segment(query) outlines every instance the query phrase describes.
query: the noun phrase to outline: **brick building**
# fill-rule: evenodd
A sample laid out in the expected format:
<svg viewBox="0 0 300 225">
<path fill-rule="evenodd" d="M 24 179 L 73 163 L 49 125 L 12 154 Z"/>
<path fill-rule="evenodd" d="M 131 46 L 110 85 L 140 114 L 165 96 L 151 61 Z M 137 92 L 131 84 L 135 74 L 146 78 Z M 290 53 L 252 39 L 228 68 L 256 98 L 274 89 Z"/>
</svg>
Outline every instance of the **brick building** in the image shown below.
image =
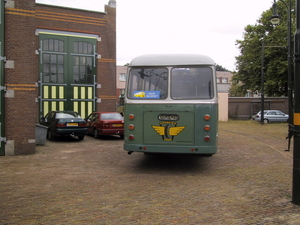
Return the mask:
<svg viewBox="0 0 300 225">
<path fill-rule="evenodd" d="M 1 140 L 0 155 L 35 154 L 35 125 L 41 117 L 51 110 L 72 110 L 77 111 L 85 118 L 90 112 L 98 110 L 106 111 L 115 110 L 116 86 L 116 0 L 109 0 L 108 5 L 105 5 L 105 12 L 99 12 L 61 7 L 35 3 L 35 0 L 0 0 L 0 69 L 1 87 L 0 106 L 1 110 L 0 123 Z"/>
</svg>

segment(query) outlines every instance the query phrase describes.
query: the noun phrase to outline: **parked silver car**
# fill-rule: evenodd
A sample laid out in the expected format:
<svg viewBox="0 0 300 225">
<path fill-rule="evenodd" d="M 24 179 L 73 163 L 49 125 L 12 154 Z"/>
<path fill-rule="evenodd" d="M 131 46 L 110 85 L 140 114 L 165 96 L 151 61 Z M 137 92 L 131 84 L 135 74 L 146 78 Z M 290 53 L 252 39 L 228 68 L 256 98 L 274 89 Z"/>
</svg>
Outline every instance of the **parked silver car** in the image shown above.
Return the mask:
<svg viewBox="0 0 300 225">
<path fill-rule="evenodd" d="M 264 121 L 263 121 L 265 124 L 271 122 L 288 122 L 289 115 L 286 114 L 281 111 L 277 110 L 264 110 Z M 261 122 L 261 111 L 260 111 L 255 115 L 254 115 L 253 119 L 256 121 Z"/>
</svg>

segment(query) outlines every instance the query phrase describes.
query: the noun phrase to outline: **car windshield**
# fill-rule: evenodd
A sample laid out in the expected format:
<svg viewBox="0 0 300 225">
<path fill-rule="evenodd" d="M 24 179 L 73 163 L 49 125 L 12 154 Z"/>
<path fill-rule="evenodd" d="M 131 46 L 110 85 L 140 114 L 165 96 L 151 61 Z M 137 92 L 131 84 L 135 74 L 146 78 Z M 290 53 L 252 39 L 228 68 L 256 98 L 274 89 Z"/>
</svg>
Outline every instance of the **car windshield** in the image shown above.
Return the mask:
<svg viewBox="0 0 300 225">
<path fill-rule="evenodd" d="M 57 119 L 74 118 L 81 118 L 79 114 L 75 112 L 59 112 L 61 113 L 57 113 L 56 116 Z"/>
<path fill-rule="evenodd" d="M 101 119 L 104 120 L 116 120 L 123 119 L 123 117 L 118 113 L 105 113 L 101 114 Z"/>
</svg>

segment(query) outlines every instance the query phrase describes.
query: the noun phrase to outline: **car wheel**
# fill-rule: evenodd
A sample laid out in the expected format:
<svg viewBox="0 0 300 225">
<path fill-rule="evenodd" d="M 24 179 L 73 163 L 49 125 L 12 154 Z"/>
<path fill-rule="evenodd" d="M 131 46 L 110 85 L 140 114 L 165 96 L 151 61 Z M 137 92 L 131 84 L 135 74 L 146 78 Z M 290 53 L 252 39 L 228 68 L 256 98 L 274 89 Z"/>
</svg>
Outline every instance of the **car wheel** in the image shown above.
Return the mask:
<svg viewBox="0 0 300 225">
<path fill-rule="evenodd" d="M 93 135 L 95 139 L 99 138 L 98 132 L 97 129 L 94 129 Z"/>
<path fill-rule="evenodd" d="M 82 135 L 78 136 L 79 141 L 80 140 L 83 140 L 84 139 L 84 135 Z"/>
<path fill-rule="evenodd" d="M 264 119 L 263 123 L 264 121 L 264 125 L 265 124 L 269 123 L 269 120 L 268 119 Z"/>
<path fill-rule="evenodd" d="M 50 130 L 48 130 L 47 135 L 48 140 L 53 141 L 54 140 L 54 136 L 52 131 Z"/>
<path fill-rule="evenodd" d="M 120 138 L 123 139 L 124 139 L 124 135 L 120 135 Z"/>
</svg>

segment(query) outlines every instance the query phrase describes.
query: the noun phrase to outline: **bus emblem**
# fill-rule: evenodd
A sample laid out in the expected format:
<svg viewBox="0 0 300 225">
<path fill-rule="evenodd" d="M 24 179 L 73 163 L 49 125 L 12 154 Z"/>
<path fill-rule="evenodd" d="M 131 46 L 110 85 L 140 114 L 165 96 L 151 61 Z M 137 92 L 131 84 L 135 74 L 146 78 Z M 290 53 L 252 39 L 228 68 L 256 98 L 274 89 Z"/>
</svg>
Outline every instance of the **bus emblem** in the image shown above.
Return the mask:
<svg viewBox="0 0 300 225">
<path fill-rule="evenodd" d="M 185 129 L 185 126 L 177 127 L 177 123 L 175 122 L 165 121 L 167 122 L 161 122 L 159 126 L 152 125 L 152 128 L 160 135 L 161 135 L 164 141 L 172 141 L 174 137 L 175 136 L 176 136 L 180 133 Z"/>
</svg>

